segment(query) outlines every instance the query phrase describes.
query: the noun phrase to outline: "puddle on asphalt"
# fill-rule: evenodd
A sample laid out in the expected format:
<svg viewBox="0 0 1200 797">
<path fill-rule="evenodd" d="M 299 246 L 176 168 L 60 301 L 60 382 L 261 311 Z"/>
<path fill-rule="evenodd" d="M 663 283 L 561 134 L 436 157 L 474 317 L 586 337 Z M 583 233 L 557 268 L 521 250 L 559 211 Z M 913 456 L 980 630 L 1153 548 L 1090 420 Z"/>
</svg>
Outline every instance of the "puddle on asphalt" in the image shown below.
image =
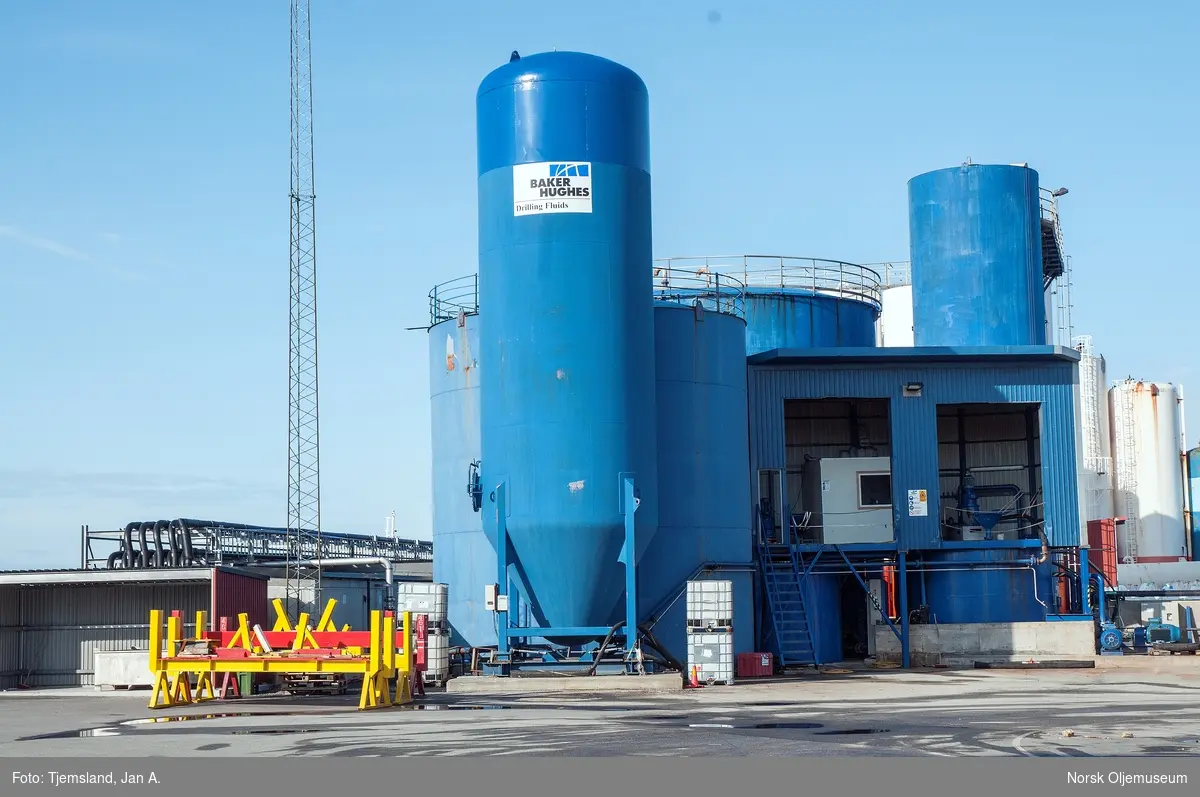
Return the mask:
<svg viewBox="0 0 1200 797">
<path fill-rule="evenodd" d="M 887 729 L 870 729 L 858 728 L 856 729 L 846 729 L 822 731 L 817 735 L 864 735 L 888 733 L 891 731 Z"/>
<path fill-rule="evenodd" d="M 244 729 L 234 730 L 230 732 L 233 735 L 268 735 L 309 733 L 319 730 L 318 728 L 285 728 L 283 729 Z"/>
<path fill-rule="evenodd" d="M 777 729 L 800 730 L 809 730 L 823 727 L 823 723 L 799 722 L 774 722 L 772 723 L 764 723 L 751 725 L 746 727 L 757 729 Z"/>
</svg>

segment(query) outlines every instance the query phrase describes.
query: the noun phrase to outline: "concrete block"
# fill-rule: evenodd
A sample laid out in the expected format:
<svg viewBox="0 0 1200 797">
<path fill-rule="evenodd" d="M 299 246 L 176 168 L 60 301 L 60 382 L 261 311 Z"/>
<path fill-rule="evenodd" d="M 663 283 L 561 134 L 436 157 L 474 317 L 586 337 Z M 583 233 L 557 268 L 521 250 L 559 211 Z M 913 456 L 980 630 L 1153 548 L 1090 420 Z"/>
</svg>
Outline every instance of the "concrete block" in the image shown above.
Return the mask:
<svg viewBox="0 0 1200 797">
<path fill-rule="evenodd" d="M 1027 660 L 1031 658 L 1086 658 L 1094 655 L 1094 643 L 1091 622 L 1064 622 L 915 625 L 910 628 L 910 660 L 914 666 L 922 666 L 970 664 L 973 660 Z M 887 661 L 898 661 L 901 656 L 900 644 L 890 632 L 885 629 L 876 633 L 876 658 Z"/>
<path fill-rule="evenodd" d="M 983 624 L 979 630 L 979 645 L 978 650 L 989 651 L 998 654 L 1010 654 L 1020 648 L 1014 630 L 1010 624 L 989 623 Z"/>
<path fill-rule="evenodd" d="M 1082 621 L 1065 621 L 1039 624 L 1036 630 L 1037 640 L 1035 653 L 1063 656 L 1088 656 L 1095 655 L 1094 625 L 1090 622 Z"/>
<path fill-rule="evenodd" d="M 149 668 L 149 652 L 145 650 L 139 651 L 98 651 L 93 654 L 94 685 L 102 689 L 141 687 L 153 687 L 154 678 Z"/>
</svg>

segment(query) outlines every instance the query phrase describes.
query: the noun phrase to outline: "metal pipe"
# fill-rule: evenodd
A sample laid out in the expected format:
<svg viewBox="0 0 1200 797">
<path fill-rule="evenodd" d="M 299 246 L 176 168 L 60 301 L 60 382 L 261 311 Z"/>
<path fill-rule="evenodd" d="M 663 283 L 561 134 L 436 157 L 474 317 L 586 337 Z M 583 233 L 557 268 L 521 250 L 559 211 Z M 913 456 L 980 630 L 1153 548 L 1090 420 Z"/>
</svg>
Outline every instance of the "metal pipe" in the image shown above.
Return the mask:
<svg viewBox="0 0 1200 797">
<path fill-rule="evenodd" d="M 143 568 L 150 567 L 150 554 L 147 533 L 154 525 L 153 521 L 147 521 L 140 524 L 138 528 L 140 552 L 138 566 Z"/>
<path fill-rule="evenodd" d="M 1038 565 L 1044 564 L 1050 558 L 1050 549 L 1048 539 L 1041 527 L 1037 526 L 1035 529 L 1041 543 L 1041 552 L 1040 557 L 1034 562 Z"/>
<path fill-rule="evenodd" d="M 1038 571 L 1033 567 L 1029 567 L 1033 580 L 1033 598 L 1049 613 L 1049 608 L 1047 604 L 1040 599 L 1038 591 Z"/>
<path fill-rule="evenodd" d="M 171 521 L 160 521 L 160 523 L 164 523 L 167 534 L 167 540 L 169 548 L 169 559 L 171 567 L 181 567 L 185 564 L 182 559 L 182 554 L 174 523 Z"/>
<path fill-rule="evenodd" d="M 609 629 L 608 633 L 598 649 L 597 649 L 595 657 L 587 672 L 587 676 L 593 676 L 597 669 L 604 651 L 606 650 L 617 630 L 625 624 L 624 620 L 618 622 Z"/>
<path fill-rule="evenodd" d="M 193 566 L 195 562 L 195 555 L 192 546 L 191 531 L 186 520 L 182 519 L 178 519 L 172 522 L 177 525 L 177 528 L 180 535 L 180 540 L 183 551 L 183 557 L 187 566 Z"/>
<path fill-rule="evenodd" d="M 661 655 L 667 665 L 676 669 L 682 673 L 686 671 L 686 666 L 667 651 L 666 647 L 657 639 L 649 629 L 639 626 L 639 630 L 642 634 L 645 642 L 655 651 Z"/>
<path fill-rule="evenodd" d="M 165 529 L 169 527 L 169 521 L 163 520 L 159 520 L 155 522 L 153 529 L 155 550 L 154 564 L 155 568 L 161 568 L 168 564 L 161 533 Z"/>
<path fill-rule="evenodd" d="M 130 522 L 125 528 L 123 532 L 123 547 L 122 551 L 123 559 L 123 565 L 126 569 L 133 567 L 133 533 L 135 529 L 139 524 L 135 522 Z"/>
</svg>

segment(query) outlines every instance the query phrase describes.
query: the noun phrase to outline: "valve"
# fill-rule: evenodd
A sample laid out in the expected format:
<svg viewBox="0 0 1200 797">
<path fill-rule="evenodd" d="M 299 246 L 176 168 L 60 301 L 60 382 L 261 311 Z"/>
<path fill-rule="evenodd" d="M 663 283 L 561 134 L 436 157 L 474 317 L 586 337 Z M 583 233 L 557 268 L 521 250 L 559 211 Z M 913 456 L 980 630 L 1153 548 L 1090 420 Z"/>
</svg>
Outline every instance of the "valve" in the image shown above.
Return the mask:
<svg viewBox="0 0 1200 797">
<path fill-rule="evenodd" d="M 480 468 L 480 461 L 476 460 L 470 463 L 468 471 L 468 479 L 467 492 L 471 500 L 472 508 L 474 512 L 480 512 L 482 504 L 482 490 Z"/>
</svg>

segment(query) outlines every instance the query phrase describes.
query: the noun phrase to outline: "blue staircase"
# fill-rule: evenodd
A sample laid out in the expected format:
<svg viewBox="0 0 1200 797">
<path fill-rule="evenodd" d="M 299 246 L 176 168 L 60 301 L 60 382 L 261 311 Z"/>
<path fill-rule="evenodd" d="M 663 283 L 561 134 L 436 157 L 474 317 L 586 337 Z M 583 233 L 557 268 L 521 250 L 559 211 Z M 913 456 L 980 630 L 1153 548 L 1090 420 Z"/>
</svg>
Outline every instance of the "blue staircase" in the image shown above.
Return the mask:
<svg viewBox="0 0 1200 797">
<path fill-rule="evenodd" d="M 788 545 L 767 543 L 759 546 L 760 564 L 781 666 L 788 667 L 816 664 L 812 632 L 805 608 L 804 593 L 801 587 L 800 564 L 792 547 Z"/>
</svg>

